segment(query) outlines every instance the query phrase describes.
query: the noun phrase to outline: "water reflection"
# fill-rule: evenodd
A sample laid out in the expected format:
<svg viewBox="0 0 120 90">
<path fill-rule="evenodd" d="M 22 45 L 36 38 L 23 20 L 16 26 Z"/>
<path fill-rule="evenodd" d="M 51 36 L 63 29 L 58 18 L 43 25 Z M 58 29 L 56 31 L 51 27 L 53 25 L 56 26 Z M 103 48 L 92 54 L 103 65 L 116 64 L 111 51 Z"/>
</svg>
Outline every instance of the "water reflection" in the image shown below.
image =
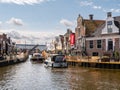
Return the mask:
<svg viewBox="0 0 120 90">
<path fill-rule="evenodd" d="M 37 63 L 32 63 L 28 60 L 27 62 L 11 66 L 4 67 L 0 67 L 0 90 L 120 90 L 120 70 L 95 69 L 91 68 L 74 67 L 70 66 L 68 68 L 64 69 L 57 69 L 45 68 L 43 64 Z"/>
</svg>

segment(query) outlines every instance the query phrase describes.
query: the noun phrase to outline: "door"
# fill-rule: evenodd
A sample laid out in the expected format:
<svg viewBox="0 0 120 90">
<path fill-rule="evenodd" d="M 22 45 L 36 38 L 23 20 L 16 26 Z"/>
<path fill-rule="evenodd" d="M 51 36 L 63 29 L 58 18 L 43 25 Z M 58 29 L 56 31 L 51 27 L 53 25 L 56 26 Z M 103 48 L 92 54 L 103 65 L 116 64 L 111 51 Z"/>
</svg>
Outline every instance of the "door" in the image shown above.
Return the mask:
<svg viewBox="0 0 120 90">
<path fill-rule="evenodd" d="M 113 50 L 113 41 L 112 40 L 108 40 L 108 50 Z"/>
</svg>

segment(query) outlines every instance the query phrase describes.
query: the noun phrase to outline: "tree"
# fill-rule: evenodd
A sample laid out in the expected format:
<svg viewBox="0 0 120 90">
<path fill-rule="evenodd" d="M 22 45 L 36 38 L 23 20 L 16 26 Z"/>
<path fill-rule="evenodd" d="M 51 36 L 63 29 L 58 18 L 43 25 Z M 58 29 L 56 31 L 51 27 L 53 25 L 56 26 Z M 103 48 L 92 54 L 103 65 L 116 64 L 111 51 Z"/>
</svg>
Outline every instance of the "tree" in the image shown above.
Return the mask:
<svg viewBox="0 0 120 90">
<path fill-rule="evenodd" d="M 120 52 L 116 51 L 114 53 L 115 60 L 119 60 L 119 53 Z"/>
</svg>

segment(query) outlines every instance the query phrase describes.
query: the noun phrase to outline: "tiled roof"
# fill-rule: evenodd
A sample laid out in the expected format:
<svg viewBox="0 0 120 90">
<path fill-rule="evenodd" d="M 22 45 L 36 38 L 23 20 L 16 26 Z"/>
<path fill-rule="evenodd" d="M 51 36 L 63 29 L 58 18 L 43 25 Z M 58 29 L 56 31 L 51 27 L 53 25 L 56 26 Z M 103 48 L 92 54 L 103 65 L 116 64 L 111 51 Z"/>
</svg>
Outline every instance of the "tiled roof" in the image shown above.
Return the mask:
<svg viewBox="0 0 120 90">
<path fill-rule="evenodd" d="M 91 35 L 94 36 L 100 36 L 102 32 L 102 30 L 105 26 L 105 23 L 103 24 L 95 30 L 95 32 Z"/>
<path fill-rule="evenodd" d="M 105 21 L 103 20 L 92 20 L 84 19 L 84 23 L 86 28 L 86 36 L 91 36 L 92 33 L 99 27 L 105 23 Z"/>
</svg>

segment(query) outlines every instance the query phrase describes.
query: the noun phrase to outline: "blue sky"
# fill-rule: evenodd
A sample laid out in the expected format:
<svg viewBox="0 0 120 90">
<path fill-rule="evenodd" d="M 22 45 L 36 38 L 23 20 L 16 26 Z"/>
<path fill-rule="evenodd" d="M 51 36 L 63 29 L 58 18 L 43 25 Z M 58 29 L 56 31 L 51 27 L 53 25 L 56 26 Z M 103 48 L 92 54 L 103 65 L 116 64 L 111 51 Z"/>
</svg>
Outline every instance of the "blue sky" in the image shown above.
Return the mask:
<svg viewBox="0 0 120 90">
<path fill-rule="evenodd" d="M 118 0 L 0 0 L 0 32 L 3 32 L 8 34 L 12 39 L 18 43 L 24 43 L 25 41 L 28 43 L 36 43 L 43 44 L 46 42 L 50 42 L 55 36 L 60 34 L 64 34 L 69 27 L 74 33 L 76 25 L 76 20 L 79 13 L 84 19 L 88 19 L 89 18 L 89 14 L 93 14 L 94 15 L 94 19 L 106 19 L 106 13 L 108 12 L 112 12 L 112 15 L 115 16 L 119 16 L 120 14 L 120 1 Z"/>
</svg>

